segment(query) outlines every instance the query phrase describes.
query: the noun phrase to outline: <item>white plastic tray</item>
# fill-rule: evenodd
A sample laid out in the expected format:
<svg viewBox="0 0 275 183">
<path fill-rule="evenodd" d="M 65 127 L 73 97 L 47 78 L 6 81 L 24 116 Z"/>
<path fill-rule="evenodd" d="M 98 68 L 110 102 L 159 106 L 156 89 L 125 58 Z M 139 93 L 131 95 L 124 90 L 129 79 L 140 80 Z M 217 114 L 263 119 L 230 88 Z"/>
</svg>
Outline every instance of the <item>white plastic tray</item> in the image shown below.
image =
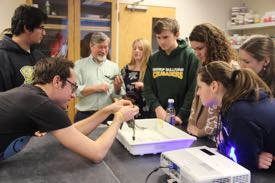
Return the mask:
<svg viewBox="0 0 275 183">
<path fill-rule="evenodd" d="M 122 128 L 118 132 L 116 137 L 124 146 L 131 154 L 136 155 L 153 154 L 160 153 L 166 151 L 172 150 L 189 147 L 196 138 L 197 137 L 192 136 L 162 120 L 154 118 L 152 119 L 145 119 L 135 120 L 136 125 L 135 130 L 136 130 L 135 135 L 135 140 L 133 140 L 133 129 L 128 127 L 128 125 L 124 122 Z M 139 127 L 145 128 L 146 129 L 137 128 Z"/>
</svg>

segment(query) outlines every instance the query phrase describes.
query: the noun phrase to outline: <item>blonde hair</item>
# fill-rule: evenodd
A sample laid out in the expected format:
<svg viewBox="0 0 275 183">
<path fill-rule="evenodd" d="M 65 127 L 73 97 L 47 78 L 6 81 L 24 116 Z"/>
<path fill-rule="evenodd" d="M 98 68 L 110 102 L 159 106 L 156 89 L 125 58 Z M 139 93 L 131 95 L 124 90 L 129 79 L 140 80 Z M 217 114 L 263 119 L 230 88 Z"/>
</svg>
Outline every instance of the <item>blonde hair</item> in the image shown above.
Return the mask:
<svg viewBox="0 0 275 183">
<path fill-rule="evenodd" d="M 147 40 L 143 38 L 139 38 L 135 40 L 134 40 L 132 44 L 132 48 L 136 42 L 140 42 L 142 46 L 143 50 L 143 56 L 141 64 L 140 72 L 139 81 L 143 81 L 145 72 L 147 65 L 147 63 L 151 54 L 151 47 L 148 40 Z M 131 59 L 131 60 L 129 64 L 130 65 L 135 65 L 135 61 L 133 57 L 133 53 Z"/>
</svg>

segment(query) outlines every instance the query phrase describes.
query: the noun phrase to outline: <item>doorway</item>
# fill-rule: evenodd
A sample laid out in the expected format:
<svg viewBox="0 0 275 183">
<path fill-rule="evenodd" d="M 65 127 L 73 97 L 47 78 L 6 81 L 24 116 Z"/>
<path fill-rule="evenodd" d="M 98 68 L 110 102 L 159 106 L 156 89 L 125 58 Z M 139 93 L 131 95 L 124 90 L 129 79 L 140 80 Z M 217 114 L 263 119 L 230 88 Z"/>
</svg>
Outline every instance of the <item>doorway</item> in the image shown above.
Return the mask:
<svg viewBox="0 0 275 183">
<path fill-rule="evenodd" d="M 139 38 L 143 38 L 147 39 L 152 44 L 152 37 L 154 37 L 152 29 L 153 29 L 153 23 L 156 19 L 164 17 L 168 17 L 175 18 L 176 14 L 176 8 L 164 7 L 148 6 L 147 10 L 130 10 L 126 8 L 127 4 L 119 4 L 119 35 L 118 42 L 119 40 L 118 55 L 118 61 L 120 68 L 124 67 L 128 63 L 130 62 L 132 49 L 132 43 L 135 39 Z"/>
</svg>

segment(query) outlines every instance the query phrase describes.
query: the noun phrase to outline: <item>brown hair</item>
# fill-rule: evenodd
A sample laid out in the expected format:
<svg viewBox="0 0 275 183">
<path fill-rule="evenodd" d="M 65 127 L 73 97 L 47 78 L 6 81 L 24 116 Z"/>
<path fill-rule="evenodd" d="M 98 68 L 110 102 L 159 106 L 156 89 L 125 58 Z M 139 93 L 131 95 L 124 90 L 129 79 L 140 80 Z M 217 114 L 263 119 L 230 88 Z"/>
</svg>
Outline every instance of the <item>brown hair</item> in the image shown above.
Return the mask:
<svg viewBox="0 0 275 183">
<path fill-rule="evenodd" d="M 155 34 L 159 34 L 165 30 L 171 31 L 175 36 L 179 31 L 179 25 L 176 19 L 164 17 L 165 18 L 160 18 L 155 24 L 153 29 Z"/>
<path fill-rule="evenodd" d="M 46 84 L 52 82 L 53 78 L 58 75 L 61 79 L 63 82 L 63 86 L 65 82 L 70 76 L 70 69 L 73 69 L 74 67 L 74 63 L 65 59 L 58 57 L 51 57 L 42 59 L 39 62 L 38 61 L 34 67 L 34 75 L 33 84 Z"/>
<path fill-rule="evenodd" d="M 221 60 L 226 62 L 229 63 L 233 60 L 236 60 L 236 51 L 232 48 L 231 44 L 227 38 L 226 37 L 223 31 L 221 30 L 216 26 L 212 24 L 208 23 L 204 23 L 198 25 L 194 27 L 189 37 L 190 42 L 191 41 L 195 41 L 203 43 L 206 45 L 207 49 L 206 61 L 203 63 L 204 65 L 209 63 L 213 61 Z"/>
<path fill-rule="evenodd" d="M 209 85 L 215 80 L 221 83 L 226 90 L 226 92 L 222 100 L 222 111 L 225 112 L 230 108 L 231 104 L 238 100 L 242 98 L 253 97 L 257 100 L 259 99 L 259 95 L 260 91 L 266 91 L 271 97 L 272 95 L 270 88 L 261 79 L 255 72 L 250 69 L 242 69 L 234 70 L 230 65 L 225 62 L 219 61 L 215 61 L 210 63 L 199 69 L 198 74 L 200 77 L 201 81 Z"/>
<path fill-rule="evenodd" d="M 274 44 L 271 38 L 268 37 L 263 35 L 254 35 L 249 38 L 241 45 L 240 49 L 243 50 L 258 61 L 258 62 L 263 61 L 266 57 L 270 60 L 269 64 L 261 71 L 258 74 L 266 83 L 271 89 L 274 95 L 275 95 L 275 51 Z"/>
</svg>

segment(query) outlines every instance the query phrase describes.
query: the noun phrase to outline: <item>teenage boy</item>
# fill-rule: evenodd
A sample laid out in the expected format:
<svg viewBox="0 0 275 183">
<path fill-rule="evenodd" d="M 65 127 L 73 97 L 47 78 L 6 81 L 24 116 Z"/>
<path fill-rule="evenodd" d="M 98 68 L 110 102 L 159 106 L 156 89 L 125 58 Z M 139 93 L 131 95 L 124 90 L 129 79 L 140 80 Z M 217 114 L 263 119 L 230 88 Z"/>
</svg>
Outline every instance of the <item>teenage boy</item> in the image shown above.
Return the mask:
<svg viewBox="0 0 275 183">
<path fill-rule="evenodd" d="M 179 26 L 177 20 L 170 18 L 162 18 L 158 20 L 154 26 L 154 32 L 156 36 L 159 47 L 159 50 L 150 57 L 148 62 L 144 80 L 144 89 L 143 94 L 146 99 L 146 101 L 153 111 L 155 111 L 157 118 L 165 120 L 166 116 L 166 110 L 169 98 L 173 98 L 175 102 L 174 104 L 176 111 L 176 124 L 187 123 L 195 90 L 196 82 L 196 72 L 200 62 L 196 57 L 192 49 L 188 47 L 188 46 L 184 40 L 179 39 Z"/>
<path fill-rule="evenodd" d="M 99 162 L 105 157 L 115 138 L 117 132 L 123 121 L 127 121 L 134 118 L 135 115 L 138 114 L 138 107 L 134 106 L 128 100 L 120 100 L 102 109 L 93 115 L 72 125 L 64 110 L 67 106 L 68 101 L 75 96 L 75 92 L 77 88 L 76 81 L 76 74 L 73 69 L 74 65 L 73 62 L 57 58 L 44 59 L 37 63 L 34 69 L 34 80 L 32 85 L 23 85 L 5 92 L 0 92 L 0 160 L 6 159 L 18 152 L 26 145 L 33 134 L 38 131 L 43 132 L 49 132 L 62 144 L 67 148 L 95 162 Z M 102 135 L 98 139 L 94 141 L 86 136 L 92 131 L 104 120 L 112 113 L 115 113 L 114 118 L 112 123 Z"/>
<path fill-rule="evenodd" d="M 47 18 L 47 16 L 44 12 L 37 8 L 31 6 L 25 5 L 21 5 L 16 9 L 12 18 L 11 25 L 11 31 L 12 35 L 5 34 L 0 42 L 0 92 L 8 90 L 13 88 L 19 86 L 24 83 L 31 83 L 33 71 L 33 67 L 38 60 L 45 57 L 40 51 L 33 49 L 33 45 L 40 43 L 46 33 L 44 28 L 44 24 Z"/>
</svg>

